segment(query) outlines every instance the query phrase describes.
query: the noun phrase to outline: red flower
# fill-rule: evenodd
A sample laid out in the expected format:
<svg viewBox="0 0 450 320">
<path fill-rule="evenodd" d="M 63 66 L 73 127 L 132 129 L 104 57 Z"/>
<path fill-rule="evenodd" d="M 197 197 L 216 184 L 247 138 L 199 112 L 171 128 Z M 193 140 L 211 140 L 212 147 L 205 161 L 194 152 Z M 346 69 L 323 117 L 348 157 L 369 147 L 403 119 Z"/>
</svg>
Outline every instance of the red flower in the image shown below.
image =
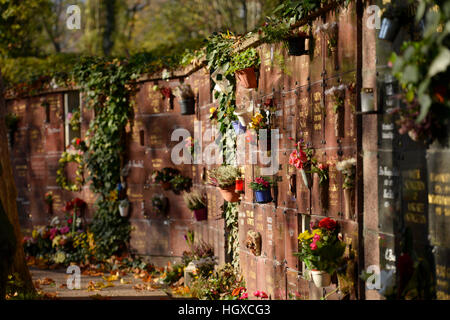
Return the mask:
<svg viewBox="0 0 450 320">
<path fill-rule="evenodd" d="M 73 203 L 72 201 L 68 201 L 67 203 L 66 201 L 66 204 L 64 208 L 64 212 L 65 211 L 67 212 L 72 210 L 73 208 Z"/>
<path fill-rule="evenodd" d="M 335 229 L 337 226 L 337 225 L 336 221 L 330 218 L 323 218 L 319 223 L 319 228 L 323 228 L 331 231 Z"/>
<path fill-rule="evenodd" d="M 72 200 L 73 206 L 76 206 L 78 208 L 84 208 L 85 204 L 86 205 L 85 201 L 83 201 L 83 200 L 79 198 L 76 198 Z"/>
<path fill-rule="evenodd" d="M 76 141 L 76 145 L 79 146 L 81 142 L 81 139 L 77 138 Z"/>
</svg>

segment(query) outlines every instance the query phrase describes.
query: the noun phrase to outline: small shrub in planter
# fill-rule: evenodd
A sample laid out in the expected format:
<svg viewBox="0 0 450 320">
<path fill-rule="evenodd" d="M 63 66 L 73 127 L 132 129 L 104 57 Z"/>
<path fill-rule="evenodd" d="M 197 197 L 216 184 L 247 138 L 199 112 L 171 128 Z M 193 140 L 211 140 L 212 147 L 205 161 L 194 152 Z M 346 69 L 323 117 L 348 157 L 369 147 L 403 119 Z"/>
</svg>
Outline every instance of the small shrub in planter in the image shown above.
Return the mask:
<svg viewBox="0 0 450 320">
<path fill-rule="evenodd" d="M 272 201 L 271 190 L 271 183 L 264 178 L 262 177 L 256 177 L 254 181 L 250 183 L 250 187 L 255 193 L 256 202 L 259 203 L 267 203 Z"/>
<path fill-rule="evenodd" d="M 240 169 L 229 165 L 223 165 L 219 167 L 208 171 L 209 183 L 214 186 L 218 187 L 224 199 L 229 202 L 239 202 L 239 193 L 236 193 L 235 190 L 236 179 L 241 177 Z"/>
<path fill-rule="evenodd" d="M 233 56 L 230 63 L 230 67 L 225 74 L 235 74 L 239 82 L 243 87 L 248 88 L 257 88 L 257 81 L 256 77 L 255 68 L 258 68 L 260 64 L 260 59 L 257 50 L 253 48 L 249 48 Z"/>
<path fill-rule="evenodd" d="M 179 100 L 180 107 L 182 116 L 183 115 L 191 115 L 195 113 L 195 95 L 190 85 L 186 84 L 181 84 L 181 85 L 175 88 L 173 92 L 173 93 Z"/>
<path fill-rule="evenodd" d="M 309 53 L 306 49 L 306 41 L 309 37 L 305 31 L 304 33 L 305 28 L 300 31 L 293 31 L 290 27 L 290 23 L 279 21 L 268 21 L 260 30 L 260 37 L 262 41 L 269 44 L 283 42 L 283 44 L 288 50 L 289 55 L 296 56 L 306 55 Z"/>
<path fill-rule="evenodd" d="M 187 192 L 183 194 L 183 198 L 185 202 L 185 203 L 190 210 L 194 212 L 194 215 L 197 221 L 207 220 L 207 215 L 206 200 L 204 196 L 197 190 L 193 190 L 192 192 L 188 193 Z"/>
<path fill-rule="evenodd" d="M 191 188 L 192 184 L 192 179 L 188 177 L 185 177 L 181 175 L 177 175 L 170 181 L 172 190 L 175 194 L 181 194 L 179 193 L 183 191 L 187 191 Z"/>
<path fill-rule="evenodd" d="M 171 182 L 172 179 L 176 176 L 180 174 L 180 172 L 178 169 L 167 167 L 166 167 L 159 171 L 157 170 L 153 172 L 152 177 L 153 181 L 156 183 L 161 183 L 161 185 L 164 190 L 168 190 L 172 187 Z"/>
<path fill-rule="evenodd" d="M 127 217 L 129 213 L 130 201 L 129 203 L 128 199 L 124 199 L 119 202 L 119 211 L 121 216 L 123 217 Z"/>
</svg>

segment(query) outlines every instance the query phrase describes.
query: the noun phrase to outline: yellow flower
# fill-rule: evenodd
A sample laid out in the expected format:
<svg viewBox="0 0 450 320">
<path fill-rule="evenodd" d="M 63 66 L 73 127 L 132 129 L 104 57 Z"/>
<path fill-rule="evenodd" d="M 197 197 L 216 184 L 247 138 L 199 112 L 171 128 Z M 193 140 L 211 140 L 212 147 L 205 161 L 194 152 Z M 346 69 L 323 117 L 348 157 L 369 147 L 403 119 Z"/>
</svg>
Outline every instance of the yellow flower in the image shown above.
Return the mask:
<svg viewBox="0 0 450 320">
<path fill-rule="evenodd" d="M 307 230 L 305 231 L 299 235 L 298 240 L 303 241 L 305 241 L 311 239 L 313 236 L 313 234 L 312 234 Z"/>
<path fill-rule="evenodd" d="M 213 114 L 216 110 L 216 108 L 215 107 L 211 107 L 209 110 L 210 114 Z"/>
</svg>

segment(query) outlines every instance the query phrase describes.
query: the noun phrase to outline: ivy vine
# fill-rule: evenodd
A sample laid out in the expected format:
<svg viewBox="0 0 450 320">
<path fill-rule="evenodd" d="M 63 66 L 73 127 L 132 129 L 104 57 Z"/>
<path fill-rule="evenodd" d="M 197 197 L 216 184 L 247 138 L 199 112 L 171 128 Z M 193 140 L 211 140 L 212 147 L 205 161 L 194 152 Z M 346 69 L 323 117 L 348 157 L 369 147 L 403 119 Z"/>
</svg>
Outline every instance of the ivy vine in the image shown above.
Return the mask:
<svg viewBox="0 0 450 320">
<path fill-rule="evenodd" d="M 86 167 L 90 174 L 87 180 L 91 182 L 90 187 L 93 192 L 99 194 L 96 203 L 96 210 L 91 227 L 97 246 L 97 259 L 103 259 L 107 258 L 119 250 L 124 249 L 130 237 L 131 226 L 128 220 L 119 214 L 117 197 L 115 195 L 116 188 L 120 180 L 120 173 L 123 166 L 123 154 L 125 150 L 125 127 L 133 116 L 132 99 L 136 91 L 136 82 L 137 74 L 133 65 L 124 60 L 89 57 L 81 60 L 74 70 L 75 79 L 85 93 L 87 107 L 94 110 L 95 116 L 90 124 L 86 139 L 88 146 L 86 154 Z"/>
</svg>

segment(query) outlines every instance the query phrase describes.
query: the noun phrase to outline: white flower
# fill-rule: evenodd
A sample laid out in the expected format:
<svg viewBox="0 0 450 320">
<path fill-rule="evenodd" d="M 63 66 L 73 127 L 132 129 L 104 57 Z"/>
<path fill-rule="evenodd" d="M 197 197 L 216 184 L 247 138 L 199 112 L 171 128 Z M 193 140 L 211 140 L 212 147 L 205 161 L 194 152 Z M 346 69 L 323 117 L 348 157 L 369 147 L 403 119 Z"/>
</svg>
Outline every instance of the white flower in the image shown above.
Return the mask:
<svg viewBox="0 0 450 320">
<path fill-rule="evenodd" d="M 339 171 L 343 171 L 347 169 L 351 168 L 351 167 L 356 165 L 356 159 L 354 158 L 349 158 L 351 159 L 344 160 L 336 163 L 336 169 Z"/>
</svg>

